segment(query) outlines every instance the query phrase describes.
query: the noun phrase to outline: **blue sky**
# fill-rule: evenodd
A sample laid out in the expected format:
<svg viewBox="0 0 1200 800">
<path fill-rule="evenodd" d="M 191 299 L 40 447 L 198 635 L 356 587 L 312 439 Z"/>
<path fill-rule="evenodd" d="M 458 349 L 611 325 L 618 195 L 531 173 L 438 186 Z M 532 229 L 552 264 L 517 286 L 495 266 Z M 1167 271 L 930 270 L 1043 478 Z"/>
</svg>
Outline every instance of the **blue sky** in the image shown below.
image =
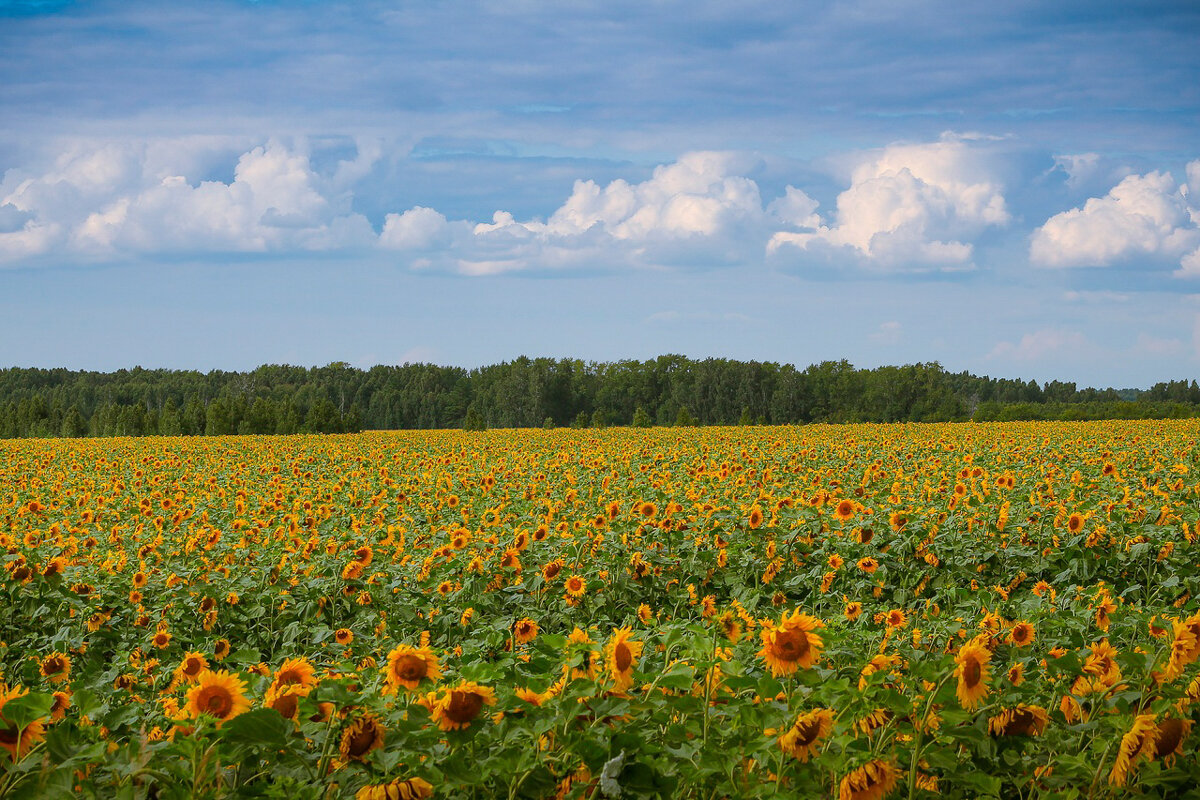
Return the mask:
<svg viewBox="0 0 1200 800">
<path fill-rule="evenodd" d="M 666 353 L 807 363 L 843 357 L 861 367 L 937 360 L 950 370 L 1121 387 L 1198 375 L 1200 359 L 1200 6 L 1182 2 L 1000 3 L 866 1 L 816 4 L 683 2 L 209 3 L 0 1 L 0 365 L 112 369 L 134 366 L 241 370 L 265 363 L 372 365 L 421 361 L 474 366 L 526 355 L 612 360 Z"/>
</svg>

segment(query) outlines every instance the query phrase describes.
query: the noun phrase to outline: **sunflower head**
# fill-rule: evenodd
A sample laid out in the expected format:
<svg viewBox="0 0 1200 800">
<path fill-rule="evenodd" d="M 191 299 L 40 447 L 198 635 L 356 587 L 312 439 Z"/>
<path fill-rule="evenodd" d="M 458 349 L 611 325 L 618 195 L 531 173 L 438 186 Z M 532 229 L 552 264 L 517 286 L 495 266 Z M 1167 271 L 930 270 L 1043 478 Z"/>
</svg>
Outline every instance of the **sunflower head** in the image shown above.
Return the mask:
<svg viewBox="0 0 1200 800">
<path fill-rule="evenodd" d="M 778 745 L 785 753 L 805 763 L 816 754 L 822 742 L 829 734 L 833 726 L 833 713 L 831 709 L 819 708 L 799 715 L 791 727 L 780 736 L 777 741 Z"/>
<path fill-rule="evenodd" d="M 278 686 L 296 684 L 306 687 L 313 687 L 316 683 L 315 668 L 311 662 L 305 657 L 286 659 L 275 673 L 273 680 L 273 685 Z"/>
<path fill-rule="evenodd" d="M 227 671 L 212 671 L 207 669 L 200 672 L 195 683 L 188 691 L 186 697 L 186 712 L 192 718 L 198 718 L 205 715 L 216 719 L 218 727 L 224 722 L 248 710 L 250 706 L 245 693 L 247 685 L 234 674 Z"/>
<path fill-rule="evenodd" d="M 797 610 L 790 614 L 785 613 L 778 625 L 764 628 L 761 635 L 763 646 L 759 653 L 776 677 L 793 673 L 799 668 L 811 667 L 819 656 L 824 641 L 814 632 L 825 625 L 815 617 L 803 614 Z"/>
<path fill-rule="evenodd" d="M 605 648 L 605 664 L 613 681 L 615 691 L 621 692 L 627 690 L 633 683 L 633 669 L 643 649 L 643 643 L 632 639 L 632 628 L 624 627 L 615 630 Z"/>
<path fill-rule="evenodd" d="M 373 714 L 367 712 L 358 717 L 343 730 L 339 744 L 339 753 L 343 761 L 364 761 L 369 753 L 383 746 L 385 728 Z"/>
<path fill-rule="evenodd" d="M 385 693 L 395 693 L 398 687 L 415 690 L 424 679 L 437 680 L 442 674 L 436 654 L 427 647 L 416 648 L 402 644 L 393 649 L 389 654 L 385 671 L 386 683 Z"/>
<path fill-rule="evenodd" d="M 851 771 L 840 781 L 838 796 L 839 800 L 880 800 L 894 789 L 901 775 L 900 770 L 889 762 L 875 759 Z"/>
<path fill-rule="evenodd" d="M 968 710 L 973 710 L 989 692 L 987 684 L 991 654 L 987 647 L 977 641 L 972 641 L 961 648 L 955 660 L 956 664 L 955 676 L 958 680 L 957 695 L 962 706 Z"/>
<path fill-rule="evenodd" d="M 3 712 L 4 707 L 8 702 L 27 694 L 28 690 L 18 686 L 11 688 L 0 682 L 0 748 L 8 753 L 12 761 L 19 761 L 36 744 L 45 737 L 45 724 L 39 719 L 31 722 L 22 728 L 6 719 Z"/>
<path fill-rule="evenodd" d="M 68 656 L 60 652 L 54 652 L 42 659 L 39 666 L 40 673 L 52 683 L 64 682 L 69 680 L 71 669 L 71 662 Z"/>
<path fill-rule="evenodd" d="M 189 683 L 195 683 L 199 676 L 208 666 L 207 660 L 202 653 L 196 652 L 189 652 L 184 657 L 177 669 L 175 673 L 181 677 Z"/>
<path fill-rule="evenodd" d="M 443 687 L 441 695 L 432 701 L 430 705 L 432 716 L 442 730 L 446 731 L 463 729 L 469 726 L 479 715 L 485 705 L 494 705 L 496 701 L 494 690 L 471 681 L 464 681 L 453 687 Z"/>
</svg>

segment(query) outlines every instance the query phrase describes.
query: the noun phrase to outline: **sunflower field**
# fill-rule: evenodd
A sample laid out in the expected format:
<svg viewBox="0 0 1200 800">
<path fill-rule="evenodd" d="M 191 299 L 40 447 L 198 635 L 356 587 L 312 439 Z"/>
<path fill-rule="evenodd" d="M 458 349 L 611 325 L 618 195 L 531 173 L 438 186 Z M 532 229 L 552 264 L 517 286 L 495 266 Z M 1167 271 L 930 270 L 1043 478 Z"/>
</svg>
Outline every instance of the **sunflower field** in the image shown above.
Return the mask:
<svg viewBox="0 0 1200 800">
<path fill-rule="evenodd" d="M 1200 421 L 398 432 L 331 436 L 0 441 L 0 798 L 408 798 L 819 797 L 872 800 L 890 797 L 1200 797 L 1194 721 L 1200 708 Z"/>
</svg>

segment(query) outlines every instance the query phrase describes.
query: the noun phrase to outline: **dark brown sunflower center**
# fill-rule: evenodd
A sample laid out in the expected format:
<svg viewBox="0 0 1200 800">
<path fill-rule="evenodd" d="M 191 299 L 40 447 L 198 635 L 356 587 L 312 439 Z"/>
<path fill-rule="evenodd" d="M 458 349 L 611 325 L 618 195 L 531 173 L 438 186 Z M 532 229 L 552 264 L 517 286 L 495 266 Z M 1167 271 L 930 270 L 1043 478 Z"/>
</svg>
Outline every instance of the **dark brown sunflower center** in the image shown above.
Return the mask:
<svg viewBox="0 0 1200 800">
<path fill-rule="evenodd" d="M 373 723 L 365 722 L 356 729 L 350 736 L 347 748 L 347 753 L 353 757 L 360 757 L 371 750 L 375 740 L 376 729 Z"/>
<path fill-rule="evenodd" d="M 202 668 L 201 662 L 197 659 L 188 659 L 184 665 L 183 672 L 190 676 L 198 675 Z"/>
<path fill-rule="evenodd" d="M 1003 731 L 1004 735 L 1013 736 L 1019 736 L 1028 735 L 1032 730 L 1035 723 L 1035 717 L 1031 712 L 1025 709 L 1014 711 L 1010 720 L 1005 726 Z"/>
<path fill-rule="evenodd" d="M 394 673 L 400 680 L 415 681 L 423 679 L 427 674 L 427 666 L 424 660 L 409 653 L 398 658 L 394 667 Z"/>
<path fill-rule="evenodd" d="M 796 742 L 800 745 L 808 745 L 815 741 L 818 737 L 820 729 L 819 720 L 813 720 L 805 721 L 801 720 L 796 723 L 794 727 L 796 734 Z"/>
<path fill-rule="evenodd" d="M 974 687 L 980 683 L 982 675 L 982 666 L 978 660 L 971 658 L 965 664 L 963 670 L 963 677 L 965 684 L 969 687 Z"/>
<path fill-rule="evenodd" d="M 18 741 L 20 730 L 15 726 L 9 725 L 5 727 L 0 727 L 0 745 L 11 747 L 15 747 Z"/>
<path fill-rule="evenodd" d="M 630 667 L 632 663 L 632 654 L 629 647 L 623 642 L 619 642 L 614 649 L 614 659 L 618 672 L 626 672 Z"/>
<path fill-rule="evenodd" d="M 446 716 L 455 723 L 466 723 L 477 717 L 483 705 L 483 697 L 473 692 L 456 691 L 451 692 L 449 702 L 445 709 Z"/>
<path fill-rule="evenodd" d="M 232 710 L 232 697 L 221 687 L 209 687 L 202 691 L 199 705 L 205 712 L 222 719 Z"/>
<path fill-rule="evenodd" d="M 807 636 L 801 631 L 789 630 L 776 635 L 774 649 L 777 656 L 785 661 L 796 661 L 803 657 L 809 650 L 809 642 Z"/>
<path fill-rule="evenodd" d="M 1161 758 L 1174 752 L 1178 746 L 1182 738 L 1184 730 L 1184 724 L 1182 720 L 1177 718 L 1170 718 L 1163 721 L 1158 727 L 1158 736 L 1156 742 L 1156 758 Z"/>
<path fill-rule="evenodd" d="M 63 671 L 65 666 L 62 660 L 56 657 L 53 657 L 46 660 L 43 665 L 43 672 L 47 675 L 53 675 Z"/>
</svg>

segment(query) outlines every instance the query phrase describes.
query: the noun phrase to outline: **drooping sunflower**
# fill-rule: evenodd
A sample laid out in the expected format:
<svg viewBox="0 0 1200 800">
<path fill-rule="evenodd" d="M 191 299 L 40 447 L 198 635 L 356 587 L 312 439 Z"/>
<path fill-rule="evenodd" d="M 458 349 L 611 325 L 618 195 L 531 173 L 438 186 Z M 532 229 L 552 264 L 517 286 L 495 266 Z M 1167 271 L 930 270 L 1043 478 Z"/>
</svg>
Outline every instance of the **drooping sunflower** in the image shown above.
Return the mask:
<svg viewBox="0 0 1200 800">
<path fill-rule="evenodd" d="M 176 669 L 176 675 L 189 683 L 195 683 L 201 673 L 208 668 L 208 662 L 202 653 L 193 651 L 186 654 L 180 664 Z"/>
<path fill-rule="evenodd" d="M 65 717 L 66 711 L 72 704 L 72 694 L 69 689 L 65 691 L 55 691 L 53 694 L 54 700 L 50 712 L 50 719 L 51 723 L 60 721 Z"/>
<path fill-rule="evenodd" d="M 777 626 L 765 627 L 761 634 L 763 646 L 758 655 L 764 659 L 775 677 L 794 673 L 797 669 L 811 667 L 819 656 L 824 641 L 813 632 L 825 626 L 820 619 L 795 611 L 790 615 L 785 612 Z"/>
<path fill-rule="evenodd" d="M 881 800 L 893 790 L 901 775 L 901 771 L 887 761 L 876 759 L 857 768 L 845 776 L 839 784 L 839 800 Z"/>
<path fill-rule="evenodd" d="M 1151 758 L 1156 751 L 1156 739 L 1158 732 L 1154 714 L 1138 714 L 1130 728 L 1123 736 L 1109 778 L 1109 783 L 1114 786 L 1126 786 L 1131 771 L 1137 768 L 1139 760 Z"/>
<path fill-rule="evenodd" d="M 1020 702 L 1016 707 L 1002 709 L 1000 713 L 989 718 L 989 731 L 993 737 L 1009 736 L 1037 736 L 1042 734 L 1048 722 L 1048 712 L 1041 706 L 1028 706 Z"/>
<path fill-rule="evenodd" d="M 7 703 L 28 693 L 27 689 L 17 686 L 11 688 L 0 682 L 0 748 L 7 752 L 13 762 L 19 761 L 32 747 L 45 737 L 45 727 L 43 721 L 38 719 L 21 728 L 6 719 L 3 712 L 4 707 Z"/>
<path fill-rule="evenodd" d="M 39 666 L 40 673 L 52 683 L 65 682 L 69 680 L 72 665 L 69 657 L 60 652 L 54 652 L 42 659 Z"/>
<path fill-rule="evenodd" d="M 961 705 L 968 710 L 973 710 L 989 692 L 988 686 L 990 651 L 980 642 L 973 640 L 962 647 L 956 657 L 956 668 L 954 674 L 958 681 L 957 695 Z"/>
<path fill-rule="evenodd" d="M 833 711 L 827 708 L 818 708 L 799 715 L 790 728 L 777 739 L 778 747 L 787 754 L 805 763 L 816 754 L 823 740 L 829 735 L 833 725 Z"/>
<path fill-rule="evenodd" d="M 1168 717 L 1157 724 L 1157 734 L 1155 740 L 1155 751 L 1152 757 L 1170 761 L 1171 757 L 1180 752 L 1182 744 L 1189 734 L 1193 725 L 1192 720 L 1180 717 Z"/>
<path fill-rule="evenodd" d="M 315 666 L 305 657 L 286 659 L 275 673 L 272 684 L 274 686 L 281 686 L 291 684 L 298 684 L 305 687 L 311 687 L 316 685 Z"/>
<path fill-rule="evenodd" d="M 523 618 L 515 623 L 513 629 L 513 634 L 517 644 L 525 644 L 533 640 L 537 635 L 539 631 L 539 626 L 537 622 L 528 618 Z"/>
<path fill-rule="evenodd" d="M 400 686 L 413 690 L 425 679 L 436 680 L 441 677 L 442 671 L 436 655 L 429 647 L 416 648 L 402 643 L 389 653 L 385 673 L 387 684 L 383 693 L 390 694 L 395 693 Z"/>
<path fill-rule="evenodd" d="M 404 779 L 398 778 L 388 782 L 364 786 L 355 794 L 355 800 L 422 800 L 433 796 L 433 785 L 420 778 L 412 778 Z"/>
<path fill-rule="evenodd" d="M 453 687 L 443 687 L 440 697 L 435 698 L 430 705 L 431 716 L 443 731 L 463 729 L 469 726 L 479 715 L 485 705 L 495 705 L 496 697 L 493 689 L 470 681 L 463 681 Z"/>
<path fill-rule="evenodd" d="M 203 670 L 197 677 L 195 685 L 190 688 L 186 695 L 186 711 L 190 717 L 195 718 L 205 715 L 215 718 L 218 726 L 249 709 L 250 705 L 245 693 L 247 685 L 234 674 L 227 671 L 219 671 Z"/>
<path fill-rule="evenodd" d="M 632 638 L 632 629 L 628 627 L 623 627 L 615 630 L 605 647 L 604 656 L 604 663 L 613 681 L 615 691 L 622 692 L 628 689 L 633 683 L 633 668 L 643 649 L 643 643 Z"/>
<path fill-rule="evenodd" d="M 383 746 L 385 729 L 377 718 L 371 712 L 365 712 L 356 718 L 343 730 L 339 744 L 339 754 L 342 760 L 347 762 L 352 760 L 363 761 L 369 753 Z"/>
</svg>

